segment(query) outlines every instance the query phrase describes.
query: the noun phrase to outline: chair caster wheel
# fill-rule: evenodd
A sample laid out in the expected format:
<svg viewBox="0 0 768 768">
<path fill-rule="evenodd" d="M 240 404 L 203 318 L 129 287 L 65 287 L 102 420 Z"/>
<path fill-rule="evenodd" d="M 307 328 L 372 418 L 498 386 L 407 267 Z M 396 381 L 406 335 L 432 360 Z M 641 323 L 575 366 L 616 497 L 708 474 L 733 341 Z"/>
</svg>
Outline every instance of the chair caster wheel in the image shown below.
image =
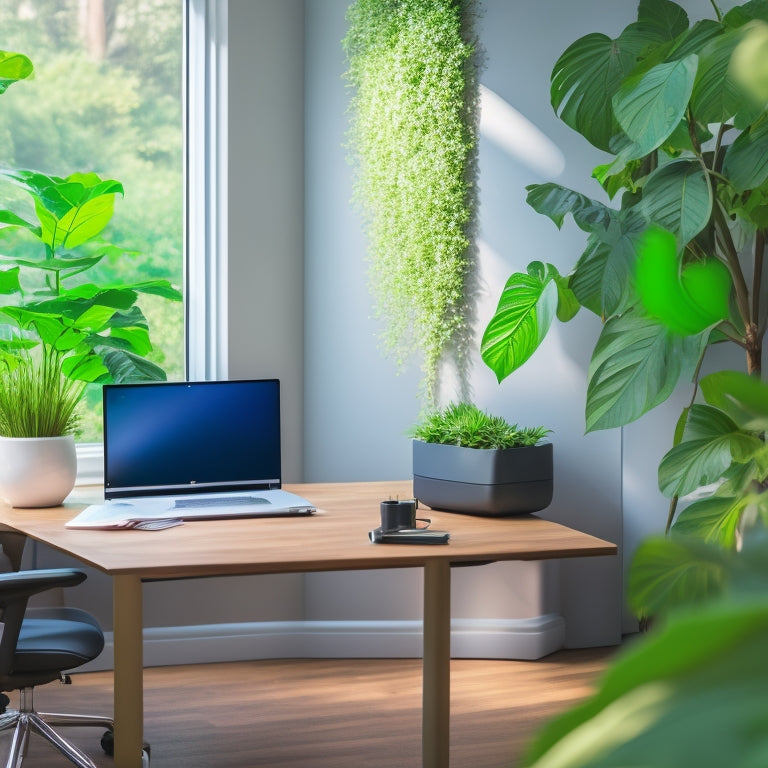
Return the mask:
<svg viewBox="0 0 768 768">
<path fill-rule="evenodd" d="M 102 736 L 100 742 L 103 751 L 109 756 L 114 756 L 114 732 L 111 730 L 106 730 Z M 144 742 L 142 748 L 142 768 L 149 768 L 151 749 L 149 743 Z"/>
</svg>

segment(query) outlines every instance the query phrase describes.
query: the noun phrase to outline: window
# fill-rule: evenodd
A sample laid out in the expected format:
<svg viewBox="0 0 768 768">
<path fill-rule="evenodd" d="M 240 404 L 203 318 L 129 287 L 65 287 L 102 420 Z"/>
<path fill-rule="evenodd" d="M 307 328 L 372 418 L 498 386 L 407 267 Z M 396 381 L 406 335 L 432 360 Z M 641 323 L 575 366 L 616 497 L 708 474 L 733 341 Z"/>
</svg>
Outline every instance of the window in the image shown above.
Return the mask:
<svg viewBox="0 0 768 768">
<path fill-rule="evenodd" d="M 225 317 L 226 227 L 218 225 L 225 215 L 226 165 L 226 1 L 222 0 L 19 0 L 0 7 L 3 41 L 0 47 L 25 53 L 35 64 L 35 78 L 10 88 L 0 104 L 0 165 L 31 169 L 58 176 L 90 171 L 121 182 L 126 194 L 115 201 L 115 214 L 104 237 L 138 254 L 100 262 L 99 280 L 129 281 L 165 277 L 184 289 L 184 304 L 151 297 L 142 299 L 141 308 L 147 318 L 154 348 L 149 357 L 166 371 L 168 379 L 225 377 L 226 369 L 225 325 L 217 320 Z M 100 387 L 92 385 L 86 396 L 79 449 L 80 482 L 99 481 L 101 469 Z M 1 193 L 21 205 L 31 205 L 15 187 L 3 182 Z"/>
</svg>

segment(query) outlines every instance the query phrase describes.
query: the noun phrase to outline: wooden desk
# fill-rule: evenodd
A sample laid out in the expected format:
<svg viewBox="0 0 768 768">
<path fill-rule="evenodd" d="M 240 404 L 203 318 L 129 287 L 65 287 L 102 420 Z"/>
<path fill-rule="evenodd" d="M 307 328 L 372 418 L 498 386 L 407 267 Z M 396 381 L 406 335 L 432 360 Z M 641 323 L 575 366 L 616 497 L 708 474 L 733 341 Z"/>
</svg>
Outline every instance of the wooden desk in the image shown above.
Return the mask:
<svg viewBox="0 0 768 768">
<path fill-rule="evenodd" d="M 616 545 L 533 516 L 500 519 L 431 512 L 432 528 L 450 530 L 451 538 L 449 545 L 394 545 L 369 543 L 367 532 L 378 524 L 380 500 L 390 498 L 408 498 L 412 493 L 411 481 L 397 482 L 286 485 L 318 506 L 318 514 L 307 518 L 200 521 L 160 531 L 90 531 L 66 529 L 63 524 L 79 511 L 75 506 L 41 510 L 0 509 L 0 524 L 68 554 L 112 576 L 114 603 L 114 699 L 116 768 L 140 768 L 143 731 L 142 582 L 156 579 L 235 575 L 420 567 L 424 569 L 423 650 L 423 768 L 447 768 L 449 760 L 450 635 L 450 564 L 503 560 L 531 560 L 616 555 Z"/>
</svg>

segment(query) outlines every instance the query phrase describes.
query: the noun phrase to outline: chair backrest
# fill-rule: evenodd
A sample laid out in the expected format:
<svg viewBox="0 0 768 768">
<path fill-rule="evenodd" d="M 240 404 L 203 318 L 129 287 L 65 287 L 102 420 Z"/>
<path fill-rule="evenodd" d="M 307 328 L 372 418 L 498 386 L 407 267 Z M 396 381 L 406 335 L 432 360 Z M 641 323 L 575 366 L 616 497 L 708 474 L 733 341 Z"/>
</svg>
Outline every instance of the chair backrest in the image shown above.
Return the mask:
<svg viewBox="0 0 768 768">
<path fill-rule="evenodd" d="M 62 568 L 12 572 L 0 574 L 0 620 L 4 626 L 0 642 L 0 679 L 5 679 L 12 675 L 17 647 L 28 600 L 33 595 L 55 588 L 74 586 L 86 580 L 86 573 L 75 569 Z"/>
</svg>

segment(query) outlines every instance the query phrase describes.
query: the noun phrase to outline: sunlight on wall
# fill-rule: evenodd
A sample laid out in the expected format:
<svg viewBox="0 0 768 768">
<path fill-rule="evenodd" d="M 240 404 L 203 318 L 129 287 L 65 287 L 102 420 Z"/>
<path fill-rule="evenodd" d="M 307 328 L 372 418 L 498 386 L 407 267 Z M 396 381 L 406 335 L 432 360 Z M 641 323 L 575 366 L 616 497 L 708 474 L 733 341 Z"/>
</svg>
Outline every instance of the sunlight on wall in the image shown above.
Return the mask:
<svg viewBox="0 0 768 768">
<path fill-rule="evenodd" d="M 564 155 L 556 145 L 532 123 L 496 93 L 480 84 L 480 133 L 532 170 L 545 177 L 557 177 L 562 173 L 565 167 Z"/>
</svg>

